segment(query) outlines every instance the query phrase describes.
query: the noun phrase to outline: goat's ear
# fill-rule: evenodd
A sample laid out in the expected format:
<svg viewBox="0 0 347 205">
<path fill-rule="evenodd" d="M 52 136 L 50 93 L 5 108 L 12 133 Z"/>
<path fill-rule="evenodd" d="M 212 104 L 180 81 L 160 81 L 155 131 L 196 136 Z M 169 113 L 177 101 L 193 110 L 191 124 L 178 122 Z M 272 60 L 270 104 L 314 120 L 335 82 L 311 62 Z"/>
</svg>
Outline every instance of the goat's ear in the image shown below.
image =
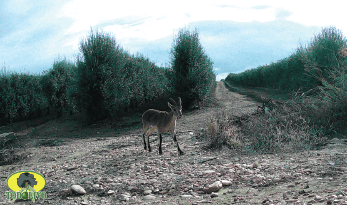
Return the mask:
<svg viewBox="0 0 347 205">
<path fill-rule="evenodd" d="M 172 105 L 168 102 L 168 106 L 172 109 Z"/>
</svg>

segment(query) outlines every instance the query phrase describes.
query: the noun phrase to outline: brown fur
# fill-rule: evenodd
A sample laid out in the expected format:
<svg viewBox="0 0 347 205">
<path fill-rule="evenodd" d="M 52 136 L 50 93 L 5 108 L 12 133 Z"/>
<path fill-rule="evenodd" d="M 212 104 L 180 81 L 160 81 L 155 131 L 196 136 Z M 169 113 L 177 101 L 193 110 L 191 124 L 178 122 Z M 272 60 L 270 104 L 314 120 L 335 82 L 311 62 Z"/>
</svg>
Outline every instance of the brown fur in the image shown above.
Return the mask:
<svg viewBox="0 0 347 205">
<path fill-rule="evenodd" d="M 161 111 L 153 109 L 150 109 L 145 112 L 142 117 L 143 127 L 143 133 L 144 149 L 147 150 L 146 141 L 146 136 L 147 138 L 148 149 L 151 153 L 151 149 L 149 141 L 149 137 L 154 131 L 156 129 L 158 130 L 159 140 L 159 154 L 162 154 L 162 134 L 170 132 L 173 136 L 173 140 L 176 142 L 179 154 L 181 155 L 184 154 L 180 148 L 179 147 L 176 137 L 176 131 L 175 133 L 177 119 L 182 116 L 182 109 L 181 100 L 179 97 L 179 105 L 175 104 L 177 103 L 171 99 L 174 103 L 172 106 L 169 102 L 168 105 L 171 109 L 171 112 L 169 113 L 165 111 Z"/>
</svg>

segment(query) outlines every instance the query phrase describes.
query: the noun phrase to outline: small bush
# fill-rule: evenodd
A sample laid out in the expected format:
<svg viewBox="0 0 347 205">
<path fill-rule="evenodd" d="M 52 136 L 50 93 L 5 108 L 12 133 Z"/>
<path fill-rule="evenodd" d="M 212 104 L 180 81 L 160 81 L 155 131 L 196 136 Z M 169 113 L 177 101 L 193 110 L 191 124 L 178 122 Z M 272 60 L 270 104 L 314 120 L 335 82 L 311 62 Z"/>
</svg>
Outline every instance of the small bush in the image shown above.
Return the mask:
<svg viewBox="0 0 347 205">
<path fill-rule="evenodd" d="M 205 137 L 208 143 L 207 142 L 206 148 L 209 149 L 219 149 L 223 147 L 224 146 L 226 146 L 230 148 L 235 148 L 239 146 L 240 146 L 240 141 L 237 137 L 234 127 L 230 125 L 230 120 L 231 120 L 224 111 L 218 111 L 212 115 L 206 124 L 206 128 L 201 135 Z"/>
</svg>

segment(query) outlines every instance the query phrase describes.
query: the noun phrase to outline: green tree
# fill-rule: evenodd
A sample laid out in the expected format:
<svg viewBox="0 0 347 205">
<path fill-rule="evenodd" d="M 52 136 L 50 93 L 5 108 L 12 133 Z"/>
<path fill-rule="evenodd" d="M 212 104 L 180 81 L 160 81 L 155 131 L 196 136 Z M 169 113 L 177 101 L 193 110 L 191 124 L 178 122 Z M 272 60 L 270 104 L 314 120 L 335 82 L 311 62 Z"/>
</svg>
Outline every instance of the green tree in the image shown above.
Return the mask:
<svg viewBox="0 0 347 205">
<path fill-rule="evenodd" d="M 65 59 L 54 62 L 53 66 L 54 67 L 42 76 L 41 81 L 42 88 L 46 96 L 49 101 L 50 106 L 53 106 L 58 113 L 59 118 L 62 114 L 63 110 L 67 108 L 71 104 L 68 100 L 69 95 L 68 94 L 68 89 L 70 89 L 73 79 L 73 73 L 76 68 L 74 64 Z"/>
<path fill-rule="evenodd" d="M 102 88 L 107 74 L 111 74 L 113 69 L 118 70 L 117 67 L 121 59 L 117 58 L 120 48 L 117 46 L 115 38 L 109 34 L 96 31 L 95 33 L 91 31 L 90 35 L 82 41 L 79 48 L 82 55 L 77 62 L 77 84 L 79 97 L 78 98 L 78 104 L 82 111 L 84 111 L 87 115 L 87 119 L 90 123 L 103 118 L 107 117 L 107 110 L 104 105 L 104 98 Z M 109 83 L 118 83 L 114 81 Z"/>
<path fill-rule="evenodd" d="M 176 94 L 182 97 L 182 107 L 186 108 L 190 107 L 194 102 L 202 101 L 209 92 L 211 88 L 215 82 L 215 75 L 213 71 L 213 63 L 210 58 L 206 55 L 204 50 L 200 42 L 199 37 L 197 29 L 192 33 L 185 29 L 181 29 L 178 34 L 178 38 L 174 41 L 171 52 L 171 61 L 173 72 L 173 77 L 171 80 Z"/>
</svg>

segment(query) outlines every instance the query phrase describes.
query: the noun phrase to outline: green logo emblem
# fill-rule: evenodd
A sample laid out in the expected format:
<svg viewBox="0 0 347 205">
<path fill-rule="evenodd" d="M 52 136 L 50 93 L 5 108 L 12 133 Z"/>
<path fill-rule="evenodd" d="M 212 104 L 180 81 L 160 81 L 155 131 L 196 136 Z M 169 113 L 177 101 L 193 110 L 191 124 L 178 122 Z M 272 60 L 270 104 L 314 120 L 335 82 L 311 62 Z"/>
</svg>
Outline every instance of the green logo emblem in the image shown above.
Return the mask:
<svg viewBox="0 0 347 205">
<path fill-rule="evenodd" d="M 7 179 L 7 183 L 8 187 L 13 191 L 7 191 L 6 194 L 7 199 L 10 199 L 14 201 L 17 199 L 30 199 L 34 202 L 36 201 L 35 200 L 40 198 L 46 200 L 47 196 L 46 192 L 42 192 L 39 190 L 41 190 L 45 187 L 46 183 L 46 181 L 44 177 L 40 174 L 36 172 L 30 171 L 20 171 L 15 173 L 14 173 L 10 176 Z"/>
</svg>

